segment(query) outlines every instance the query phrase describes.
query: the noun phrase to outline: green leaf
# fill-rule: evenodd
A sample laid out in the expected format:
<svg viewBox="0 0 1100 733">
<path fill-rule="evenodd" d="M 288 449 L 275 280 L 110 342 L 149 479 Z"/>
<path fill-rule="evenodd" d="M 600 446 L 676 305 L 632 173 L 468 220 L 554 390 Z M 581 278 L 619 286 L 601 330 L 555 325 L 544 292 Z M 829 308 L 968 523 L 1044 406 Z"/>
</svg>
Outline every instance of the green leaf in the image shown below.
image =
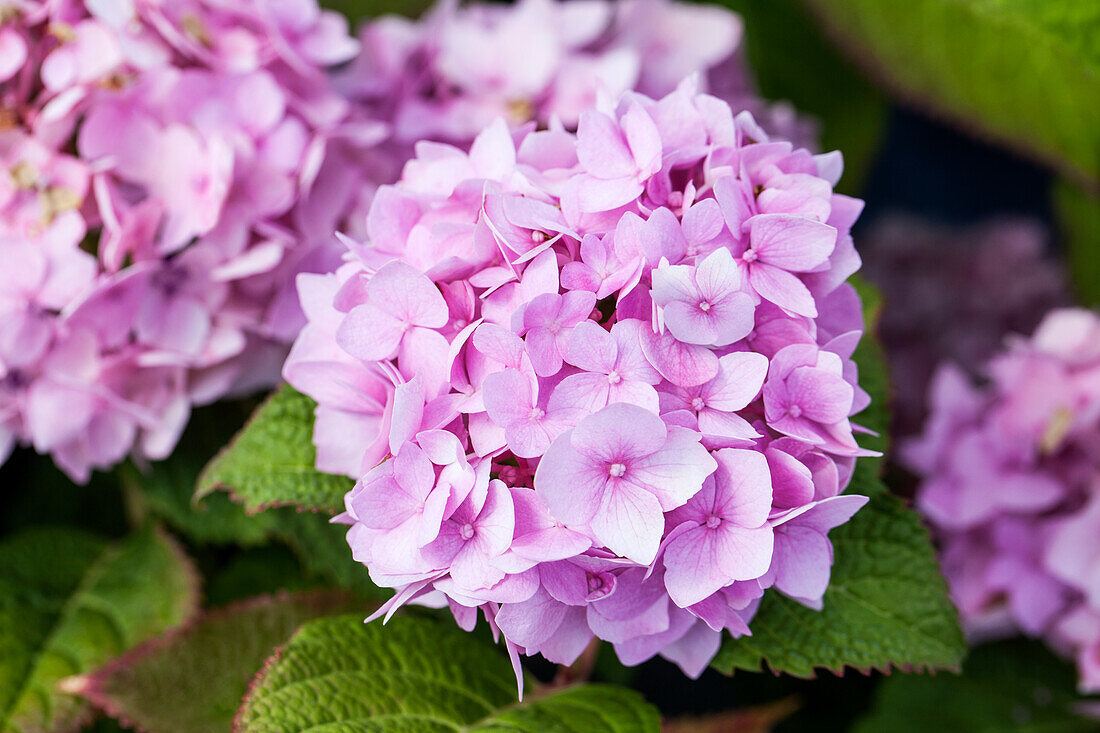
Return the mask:
<svg viewBox="0 0 1100 733">
<path fill-rule="evenodd" d="M 305 572 L 297 556 L 288 548 L 279 543 L 261 547 L 238 550 L 221 566 L 207 571 L 204 592 L 206 605 L 216 607 L 262 595 L 284 591 L 303 591 L 319 589 L 325 585 L 320 578 Z"/>
<path fill-rule="evenodd" d="M 968 658 L 962 675 L 898 676 L 885 680 L 880 684 L 872 711 L 853 729 L 859 733 L 922 733 L 929 731 L 988 733 L 1015 731 L 1037 733 L 1075 732 L 1096 729 L 1098 723 L 1085 717 L 1080 709 L 1082 699 L 1074 694 L 1075 676 L 1073 666 L 1058 659 L 1038 641 L 1015 640 L 977 647 Z"/>
<path fill-rule="evenodd" d="M 848 492 L 869 495 L 872 499 L 847 523 L 829 533 L 835 549 L 835 561 L 822 612 L 814 611 L 772 591 L 767 592 L 751 625 L 753 636 L 736 639 L 727 638 L 712 666 L 728 674 L 736 668 L 757 671 L 765 667 L 801 677 L 813 677 L 818 667 L 840 672 L 846 665 L 864 671 L 897 668 L 908 670 L 953 669 L 958 667 L 967 649 L 951 602 L 928 535 L 918 516 L 885 490 L 878 481 L 858 474 Z"/>
<path fill-rule="evenodd" d="M 236 730 L 244 732 L 287 733 L 305 730 L 348 731 L 540 731 L 602 733 L 660 730 L 657 711 L 632 690 L 599 685 L 570 688 L 520 704 L 516 700 L 515 678 L 507 659 L 500 652 L 445 620 L 401 615 L 387 624 L 363 624 L 360 616 L 321 619 L 305 625 L 269 663 L 250 692 L 238 714 Z"/>
<path fill-rule="evenodd" d="M 875 434 L 858 434 L 858 442 L 862 447 L 885 454 L 889 450 L 890 406 L 891 399 L 889 370 L 884 349 L 876 334 L 883 303 L 882 294 L 875 286 L 857 275 L 849 279 L 862 299 L 866 331 L 852 357 L 858 368 L 860 385 L 869 394 L 871 401 L 867 408 L 852 418 L 854 423 L 870 430 Z M 857 460 L 855 481 L 864 481 L 880 476 L 885 462 L 880 457 L 865 457 Z"/>
<path fill-rule="evenodd" d="M 1066 247 L 1073 284 L 1080 302 L 1091 307 L 1100 306 L 1100 194 L 1090 194 L 1069 182 L 1061 181 L 1055 187 L 1054 202 L 1063 239 Z"/>
<path fill-rule="evenodd" d="M 115 544 L 72 530 L 33 528 L 0 543 L 0 732 L 74 731 L 87 712 L 86 703 L 57 689 L 58 680 L 91 670 L 153 635 L 183 622 L 195 612 L 198 602 L 197 579 L 192 567 L 175 543 L 160 531 L 149 528 Z"/>
<path fill-rule="evenodd" d="M 353 483 L 349 478 L 321 473 L 315 469 L 315 450 L 312 440 L 314 401 L 285 385 L 260 407 L 237 436 L 203 471 L 199 478 L 197 496 L 203 497 L 220 488 L 229 490 L 251 512 L 279 506 L 295 506 L 312 510 L 334 513 L 342 509 L 344 496 Z"/>
<path fill-rule="evenodd" d="M 854 66 L 840 56 L 822 36 L 816 24 L 799 0 L 723 0 L 723 4 L 741 14 L 745 23 L 745 44 L 749 61 L 763 96 L 769 99 L 790 101 L 801 112 L 818 118 L 822 126 L 822 150 L 841 150 L 845 160 L 845 174 L 837 189 L 846 193 L 858 193 L 870 167 L 886 122 L 887 107 L 881 94 L 857 72 Z"/>
<path fill-rule="evenodd" d="M 284 643 L 303 622 L 322 616 L 351 611 L 364 605 L 348 596 L 330 593 L 308 593 L 255 598 L 207 613 L 193 625 L 159 636 L 90 674 L 67 681 L 67 689 L 77 693 L 129 727 L 160 733 L 208 733 L 231 730 L 234 716 L 253 678 L 277 645 Z"/>
<path fill-rule="evenodd" d="M 301 582 L 301 571 L 339 587 L 377 598 L 381 592 L 371 582 L 364 568 L 353 560 L 344 538 L 345 528 L 331 525 L 329 514 L 311 511 L 300 512 L 293 507 L 270 508 L 250 514 L 226 492 L 220 491 L 195 496 L 194 487 L 203 468 L 245 420 L 247 413 L 242 404 L 219 405 L 196 411 L 177 449 L 169 459 L 154 464 L 142 471 L 129 464 L 119 470 L 131 500 L 198 544 L 235 544 L 249 548 L 281 543 L 291 547 L 300 562 L 301 570 L 294 575 Z M 260 409 L 261 413 L 277 401 L 285 405 L 288 400 L 299 408 L 304 397 L 295 393 L 274 398 Z M 258 440 L 255 427 L 251 438 L 245 440 L 240 455 L 249 450 L 249 442 Z M 310 425 L 306 428 L 307 446 L 312 423 L 312 414 L 306 412 Z M 281 408 L 274 415 L 301 414 Z M 278 583 L 273 588 L 255 590 L 271 590 L 287 586 Z M 225 458 L 227 451 L 211 465 Z M 263 476 L 253 476 L 255 482 Z"/>
<path fill-rule="evenodd" d="M 1061 170 L 1096 187 L 1100 181 L 1100 45 L 1100 4 L 1093 0 L 911 0 L 887 3 L 880 0 L 807 0 L 845 49 L 873 74 L 904 97 L 1055 165 Z"/>
<path fill-rule="evenodd" d="M 273 534 L 293 550 L 308 573 L 321 577 L 338 587 L 374 598 L 388 598 L 392 591 L 380 589 L 372 582 L 366 568 L 354 560 L 346 539 L 347 527 L 331 524 L 328 517 L 319 514 L 297 513 L 288 508 L 278 510 L 277 524 Z"/>
<path fill-rule="evenodd" d="M 122 492 L 113 475 L 95 471 L 86 485 L 77 485 L 56 466 L 50 457 L 41 455 L 28 448 L 16 450 L 0 468 L 0 537 L 40 524 L 47 518 L 51 526 L 74 526 L 88 532 L 110 536 L 120 536 L 127 533 L 130 529 Z"/>
<path fill-rule="evenodd" d="M 632 690 L 603 684 L 591 684 L 566 689 L 496 713 L 469 727 L 456 726 L 445 730 L 502 731 L 537 733 L 552 731 L 559 733 L 608 733 L 617 732 L 628 733 L 658 732 L 659 718 L 657 711 Z"/>
<path fill-rule="evenodd" d="M 417 16 L 431 4 L 430 0 L 322 0 L 321 5 L 328 9 L 335 10 L 345 15 L 355 26 L 360 20 L 386 14 L 399 14 L 411 17 Z"/>
<path fill-rule="evenodd" d="M 138 504 L 138 510 L 152 513 L 175 529 L 199 544 L 238 544 L 244 546 L 254 546 L 269 543 L 276 523 L 274 514 L 262 514 L 252 517 L 225 492 L 215 492 L 200 499 L 195 496 L 195 486 L 202 469 L 233 437 L 249 417 L 248 403 L 221 403 L 195 411 L 178 445 L 169 458 L 141 469 L 128 462 L 118 469 L 120 479 L 130 500 Z"/>
</svg>

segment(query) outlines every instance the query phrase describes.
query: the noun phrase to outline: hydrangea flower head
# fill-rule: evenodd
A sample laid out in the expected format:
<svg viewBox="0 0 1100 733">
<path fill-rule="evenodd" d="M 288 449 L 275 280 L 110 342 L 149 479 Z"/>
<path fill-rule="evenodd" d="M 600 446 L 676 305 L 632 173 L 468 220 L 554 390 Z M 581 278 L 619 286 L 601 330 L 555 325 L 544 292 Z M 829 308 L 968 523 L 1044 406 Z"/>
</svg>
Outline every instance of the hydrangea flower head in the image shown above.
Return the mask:
<svg viewBox="0 0 1100 733">
<path fill-rule="evenodd" d="M 301 296 L 310 319 L 283 371 L 290 382 L 319 401 L 315 434 L 320 467 L 360 479 L 345 501 L 349 544 L 376 582 L 397 591 L 382 615 L 409 601 L 448 606 L 465 629 L 483 614 L 511 651 L 570 664 L 594 637 L 609 641 L 628 665 L 662 654 L 697 676 L 717 652 L 723 630 L 745 635 L 760 598 L 769 586 L 819 608 L 833 561 L 827 533 L 859 509 L 866 497 L 840 496 L 859 450 L 849 418 L 864 406 L 849 356 L 864 327 L 855 290 L 843 281 L 859 264 L 848 230 L 860 203 L 831 191 L 838 160 L 769 139 L 749 114 L 738 114 L 689 79 L 660 100 L 634 93 L 580 114 L 578 131 L 490 123 L 468 149 L 423 143 L 398 184 L 380 189 L 371 212 L 366 243 L 350 243 L 343 266 L 329 275 L 301 275 Z"/>
<path fill-rule="evenodd" d="M 740 50 L 743 27 L 740 17 L 723 8 L 673 0 L 585 0 L 579 3 L 556 0 L 521 0 L 513 4 L 440 0 L 418 20 L 388 15 L 365 24 L 359 33 L 363 52 L 340 77 L 340 90 L 373 118 L 391 122 L 392 137 L 374 156 L 390 166 L 396 178 L 417 141 L 433 140 L 465 147 L 497 118 L 514 127 L 533 121 L 546 128 L 552 122 L 574 131 L 580 124 L 601 125 L 600 116 L 592 110 L 601 94 L 614 99 L 631 89 L 655 98 L 671 93 L 684 77 L 700 73 L 701 85 L 740 109 L 751 109 L 779 137 L 809 146 L 816 137 L 814 125 L 782 104 L 766 104 L 759 96 Z M 592 174 L 610 193 L 619 179 L 624 192 L 637 184 L 638 167 L 657 163 L 638 134 L 624 131 L 609 149 L 583 147 L 577 151 L 584 160 L 594 150 Z M 672 129 L 680 122 L 672 106 L 653 120 Z M 678 130 L 681 137 L 696 130 Z"/>
<path fill-rule="evenodd" d="M 906 461 L 922 478 L 917 501 L 941 541 L 944 570 L 964 621 L 973 636 L 984 637 L 1020 632 L 1045 638 L 1055 648 L 1077 659 L 1082 690 L 1100 691 L 1100 589 L 1095 562 L 1100 531 L 1100 487 L 1097 454 L 1100 431 L 1100 317 L 1084 309 L 1060 309 L 1049 312 L 1031 337 L 1010 337 L 1004 350 L 984 365 L 984 383 L 976 385 L 958 368 L 947 363 L 937 371 L 930 392 L 930 414 L 923 433 L 903 447 Z"/>
<path fill-rule="evenodd" d="M 362 117 L 334 91 L 328 67 L 349 61 L 359 50 L 340 15 L 320 10 L 314 0 L 283 2 L 46 2 L 27 0 L 0 10 L 0 247 L 6 272 L 0 278 L 0 461 L 17 442 L 48 452 L 73 479 L 85 481 L 93 468 L 107 468 L 131 453 L 146 459 L 164 459 L 173 448 L 193 405 L 275 383 L 284 353 L 304 321 L 294 298 L 293 275 L 301 270 L 328 270 L 340 260 L 334 233 L 358 203 L 343 187 L 370 172 L 355 157 L 382 138 L 383 127 Z"/>
</svg>

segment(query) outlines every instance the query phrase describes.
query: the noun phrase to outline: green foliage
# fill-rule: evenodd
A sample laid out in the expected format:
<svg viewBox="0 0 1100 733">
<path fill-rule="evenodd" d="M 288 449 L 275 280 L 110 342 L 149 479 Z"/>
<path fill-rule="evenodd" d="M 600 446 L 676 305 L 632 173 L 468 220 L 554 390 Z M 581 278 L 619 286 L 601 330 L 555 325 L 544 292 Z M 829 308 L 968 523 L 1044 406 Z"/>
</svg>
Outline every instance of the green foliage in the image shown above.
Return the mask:
<svg viewBox="0 0 1100 733">
<path fill-rule="evenodd" d="M 208 733 L 230 730 L 234 716 L 251 681 L 278 644 L 284 643 L 301 624 L 316 617 L 355 610 L 363 604 L 341 594 L 310 593 L 257 598 L 208 613 L 192 626 L 169 633 L 152 640 L 72 685 L 82 696 L 129 726 L 158 733 Z"/>
<path fill-rule="evenodd" d="M 365 567 L 354 560 L 346 539 L 346 526 L 331 524 L 327 516 L 309 513 L 296 513 L 291 508 L 278 509 L 277 526 L 273 535 L 289 546 L 298 557 L 307 573 L 324 579 L 337 587 L 375 598 L 389 597 L 392 593 L 388 590 L 382 590 L 373 584 Z"/>
<path fill-rule="evenodd" d="M 799 0 L 721 0 L 723 4 L 741 14 L 745 23 L 745 44 L 749 61 L 762 93 L 768 99 L 789 101 L 802 113 L 816 117 L 822 125 L 822 150 L 842 150 L 846 170 L 838 188 L 844 193 L 858 193 L 869 169 L 886 121 L 887 106 L 880 93 L 859 75 L 851 64 L 840 56 L 821 35 L 812 18 Z"/>
<path fill-rule="evenodd" d="M 431 4 L 429 0 L 321 0 L 321 5 L 326 8 L 338 11 L 348 17 L 355 28 L 361 20 L 387 14 L 399 14 L 411 17 L 417 16 Z"/>
<path fill-rule="evenodd" d="M 1068 182 L 1062 181 L 1055 188 L 1054 201 L 1069 262 L 1070 273 L 1079 301 L 1091 307 L 1100 307 L 1100 193 L 1090 194 Z"/>
<path fill-rule="evenodd" d="M 878 322 L 883 305 L 882 294 L 875 286 L 857 275 L 850 280 L 862 298 L 866 332 L 852 357 L 858 367 L 860 386 L 870 395 L 871 401 L 866 409 L 852 418 L 854 423 L 873 432 L 858 435 L 858 442 L 862 447 L 885 454 L 889 447 L 890 413 L 890 377 L 884 349 L 877 337 Z M 854 479 L 857 483 L 873 479 L 881 475 L 884 462 L 881 457 L 864 457 L 857 460 Z"/>
<path fill-rule="evenodd" d="M 835 551 L 835 563 L 822 611 L 813 611 L 773 591 L 767 593 L 752 624 L 753 636 L 726 640 L 712 665 L 728 674 L 735 669 L 762 670 L 765 664 L 774 671 L 810 678 L 818 667 L 840 672 L 846 665 L 862 670 L 899 668 L 917 670 L 958 667 L 967 649 L 928 535 L 917 515 L 888 493 L 878 481 L 858 474 L 848 492 L 871 496 L 871 500 L 850 522 L 830 532 Z"/>
<path fill-rule="evenodd" d="M 215 491 L 195 496 L 194 488 L 205 465 L 244 423 L 247 412 L 243 404 L 230 403 L 197 411 L 173 456 L 142 471 L 130 465 L 120 468 L 120 476 L 138 513 L 151 513 L 199 545 L 235 544 L 249 549 L 279 543 L 293 550 L 301 565 L 281 582 L 268 587 L 251 586 L 256 593 L 281 588 L 309 587 L 316 578 L 347 590 L 378 597 L 379 591 L 362 567 L 353 560 L 344 538 L 345 528 L 330 524 L 329 507 L 307 507 L 318 512 L 286 507 L 271 508 L 251 514 L 227 492 Z M 312 410 L 299 409 L 307 399 L 294 392 L 265 403 L 237 440 L 244 442 L 235 456 L 244 456 L 258 440 L 279 440 L 272 434 L 284 431 L 305 433 L 312 467 Z M 242 472 L 258 458 L 228 458 L 229 450 L 209 464 L 241 466 Z M 261 414 L 285 423 L 272 429 L 253 427 Z M 263 474 L 252 475 L 247 484 L 250 488 L 262 487 Z M 342 504 L 342 490 L 331 499 Z M 279 452 L 286 455 L 295 451 L 290 447 Z M 294 429 L 287 427 L 295 420 L 300 424 Z M 313 471 L 316 476 L 338 480 Z M 346 479 L 338 479 L 340 484 L 349 483 Z"/>
<path fill-rule="evenodd" d="M 855 728 L 856 733 L 922 733 L 929 731 L 980 733 L 999 733 L 1007 731 L 1038 733 L 1075 732 L 1098 729 L 1097 723 L 1080 716 L 1081 699 L 1074 695 L 1075 674 L 1072 666 L 1056 658 L 1037 641 L 1016 640 L 978 647 L 968 658 L 962 675 L 944 674 L 932 676 L 898 676 L 884 680 L 879 688 L 873 710 Z"/>
<path fill-rule="evenodd" d="M 300 591 L 317 589 L 326 584 L 321 578 L 305 572 L 297 556 L 287 547 L 281 544 L 272 544 L 265 546 L 234 551 L 229 559 L 218 567 L 207 572 L 204 593 L 207 606 L 214 607 L 278 591 Z"/>
<path fill-rule="evenodd" d="M 47 521 L 53 526 L 73 526 L 89 532 L 109 537 L 121 537 L 130 531 L 122 490 L 111 474 L 94 472 L 87 485 L 77 485 L 56 467 L 52 459 L 29 450 L 17 450 L 0 467 L 0 537 Z"/>
<path fill-rule="evenodd" d="M 156 634 L 181 623 L 191 616 L 198 604 L 197 580 L 188 560 L 166 535 L 149 527 L 114 545 L 75 530 L 31 529 L 0 542 L 0 732 L 59 731 L 75 729 L 88 709 L 82 701 L 57 689 L 60 679 L 86 672 Z"/>
<path fill-rule="evenodd" d="M 374 731 L 540 731 L 600 733 L 660 730 L 657 712 L 632 691 L 608 686 L 573 687 L 517 705 L 514 675 L 505 656 L 447 621 L 400 615 L 384 627 L 380 624 L 363 625 L 360 615 L 318 620 L 305 625 L 267 666 L 246 699 L 237 718 L 236 731 L 290 732 L 308 729 Z"/>
<path fill-rule="evenodd" d="M 118 469 L 120 479 L 138 513 L 150 512 L 198 544 L 238 544 L 244 546 L 254 546 L 268 543 L 276 524 L 275 515 L 266 513 L 251 518 L 226 492 L 215 492 L 201 499 L 195 498 L 195 488 L 198 477 L 203 468 L 232 438 L 249 416 L 249 403 L 224 403 L 195 411 L 178 445 L 169 458 L 142 469 L 126 463 Z"/>
<path fill-rule="evenodd" d="M 234 440 L 206 466 L 199 478 L 197 496 L 201 498 L 220 488 L 228 489 L 251 513 L 278 506 L 294 506 L 333 513 L 341 510 L 344 496 L 353 482 L 346 478 L 322 473 L 315 469 L 315 449 L 312 443 L 314 401 L 288 386 L 284 386 L 270 397 L 255 413 Z"/>
<path fill-rule="evenodd" d="M 484 731 L 509 731 L 513 733 L 543 733 L 548 730 L 560 733 L 644 733 L 648 731 L 655 733 L 660 729 L 657 710 L 646 703 L 637 693 L 627 689 L 609 685 L 593 684 L 563 690 L 495 713 L 471 727 L 459 730 Z"/>
<path fill-rule="evenodd" d="M 878 0 L 807 0 L 838 40 L 874 74 L 905 97 L 1050 162 L 1064 172 L 1100 186 L 1100 39 L 1100 4 L 1092 0 L 910 0 L 901 3 Z"/>
</svg>

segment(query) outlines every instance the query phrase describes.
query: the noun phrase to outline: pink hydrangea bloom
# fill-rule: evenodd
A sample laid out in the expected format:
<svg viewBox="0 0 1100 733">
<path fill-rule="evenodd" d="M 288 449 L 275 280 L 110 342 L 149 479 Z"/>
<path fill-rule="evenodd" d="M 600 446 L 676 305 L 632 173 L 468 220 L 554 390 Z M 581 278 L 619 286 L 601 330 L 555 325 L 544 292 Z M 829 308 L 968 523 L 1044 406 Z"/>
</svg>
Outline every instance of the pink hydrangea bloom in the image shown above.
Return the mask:
<svg viewBox="0 0 1100 733">
<path fill-rule="evenodd" d="M 827 532 L 857 511 L 866 497 L 840 496 L 858 454 L 849 418 L 865 405 L 850 356 L 862 329 L 858 295 L 844 280 L 854 265 L 848 229 L 860 204 L 831 191 L 838 160 L 768 139 L 751 117 L 704 93 L 691 78 L 659 101 L 634 92 L 582 114 L 578 132 L 490 123 L 466 151 L 441 144 L 420 145 L 399 183 L 380 189 L 370 213 L 368 242 L 349 244 L 344 264 L 332 276 L 301 275 L 302 303 L 310 320 L 285 368 L 287 379 L 320 401 L 315 436 L 320 455 L 359 481 L 346 500 L 349 544 L 377 583 L 397 590 L 380 615 L 411 601 L 448 606 L 465 629 L 481 614 L 504 635 L 511 655 L 538 654 L 570 664 L 594 636 L 610 642 L 628 665 L 662 653 L 692 675 L 699 675 L 717 651 L 723 630 L 745 635 L 759 599 L 769 586 L 819 608 L 833 562 Z M 798 298 L 767 301 L 738 260 L 747 251 L 765 252 Z M 716 200 L 718 190 L 749 191 L 733 209 Z M 673 105 L 681 124 L 664 124 Z"/>
<path fill-rule="evenodd" d="M 327 271 L 338 263 L 340 250 L 334 235 L 360 203 L 347 192 L 372 170 L 358 157 L 384 135 L 383 125 L 365 119 L 332 85 L 329 67 L 351 60 L 359 50 L 340 15 L 320 10 L 315 0 L 280 2 L 133 2 L 28 0 L 5 12 L 0 27 L 0 167 L 0 247 L 5 268 L 0 278 L 0 460 L 18 442 L 49 454 L 79 482 L 133 453 L 147 459 L 165 458 L 173 448 L 193 405 L 275 384 L 286 350 L 304 322 L 294 293 L 294 275 L 303 270 Z"/>
<path fill-rule="evenodd" d="M 416 141 L 431 140 L 467 147 L 476 135 L 499 117 L 512 127 L 534 121 L 545 127 L 554 122 L 574 131 L 602 94 L 614 98 L 631 89 L 655 98 L 671 93 L 683 78 L 700 73 L 702 89 L 710 89 L 737 109 L 749 109 L 771 123 L 772 135 L 810 146 L 815 138 L 814 126 L 785 106 L 762 102 L 740 52 L 743 27 L 740 17 L 722 8 L 672 0 L 587 0 L 578 3 L 553 0 L 521 0 L 513 4 L 441 0 L 418 20 L 388 15 L 365 24 L 360 33 L 363 52 L 341 77 L 340 85 L 346 96 L 369 111 L 371 117 L 392 123 L 392 139 L 375 153 L 376 160 L 388 164 L 396 180 Z M 626 163 L 620 145 L 605 162 Z M 675 126 L 677 119 L 669 115 L 664 121 Z M 553 149 L 549 139 L 543 151 Z"/>
<path fill-rule="evenodd" d="M 1031 337 L 1011 336 L 1004 350 L 984 365 L 982 384 L 976 385 L 959 369 L 947 363 L 937 371 L 930 392 L 930 414 L 922 434 L 902 447 L 906 462 L 922 479 L 916 502 L 934 528 L 941 544 L 944 570 L 968 631 L 979 637 L 1020 632 L 1045 638 L 1057 649 L 1077 659 L 1082 690 L 1100 691 L 1097 657 L 1100 644 L 1100 577 L 1097 573 L 1100 530 L 1100 488 L 1096 447 L 1100 446 L 1100 317 L 1087 310 L 1062 309 L 1049 312 Z"/>
</svg>

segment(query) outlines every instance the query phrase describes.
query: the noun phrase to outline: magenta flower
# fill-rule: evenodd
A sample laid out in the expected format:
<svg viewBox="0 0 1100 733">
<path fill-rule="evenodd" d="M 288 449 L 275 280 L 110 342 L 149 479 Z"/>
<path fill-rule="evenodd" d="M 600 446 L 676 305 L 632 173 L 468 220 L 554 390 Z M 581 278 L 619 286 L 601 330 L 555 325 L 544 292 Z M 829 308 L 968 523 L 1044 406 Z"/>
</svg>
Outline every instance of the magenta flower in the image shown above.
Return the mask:
<svg viewBox="0 0 1100 733">
<path fill-rule="evenodd" d="M 570 406 L 570 402 L 561 400 L 556 390 L 548 400 L 539 401 L 538 380 L 532 380 L 515 369 L 506 369 L 487 376 L 482 385 L 483 400 L 488 417 L 505 430 L 505 438 L 513 453 L 522 458 L 536 458 L 544 454 L 550 445 L 561 433 L 575 425 L 586 413 L 581 409 Z"/>
<path fill-rule="evenodd" d="M 771 571 L 777 589 L 807 606 L 820 610 L 823 603 L 822 599 L 829 582 L 830 569 L 833 561 L 833 549 L 827 535 L 830 530 L 848 521 L 869 500 L 863 496 L 836 496 L 797 508 L 772 519 L 770 523 L 775 529 L 775 545 Z"/>
<path fill-rule="evenodd" d="M 667 520 L 672 529 L 663 549 L 664 576 L 669 595 L 678 606 L 685 607 L 702 601 L 732 582 L 761 577 L 772 563 L 773 528 L 767 523 L 772 501 L 771 479 L 766 461 L 761 453 L 751 450 L 725 449 L 714 453 L 718 470 L 687 503 L 669 514 Z"/>
<path fill-rule="evenodd" d="M 827 262 L 836 245 L 838 237 L 837 229 L 821 220 L 804 215 L 803 201 L 820 201 L 827 213 L 831 188 L 815 189 L 809 181 L 820 180 L 808 175 L 805 179 L 812 189 L 777 201 L 790 204 L 792 208 L 771 207 L 769 211 L 754 215 L 753 209 L 756 205 L 745 191 L 746 182 L 726 178 L 715 183 L 715 196 L 725 217 L 727 225 L 739 243 L 733 252 L 735 261 L 743 271 L 752 290 L 762 298 L 794 314 L 814 317 L 818 314 L 814 296 L 798 275 L 815 271 Z M 762 197 L 772 189 L 760 193 Z"/>
<path fill-rule="evenodd" d="M 851 411 L 854 395 L 853 387 L 843 378 L 841 361 L 837 355 L 813 346 L 791 345 L 778 352 L 772 361 L 763 391 L 766 414 L 769 424 L 782 433 L 841 454 L 858 452 L 858 447 L 852 439 L 847 417 Z"/>
<path fill-rule="evenodd" d="M 587 290 L 595 293 L 598 300 L 621 290 L 629 291 L 628 283 L 636 284 L 644 264 L 640 262 L 621 263 L 610 244 L 610 237 L 601 238 L 595 235 L 586 235 L 580 244 L 580 259 L 567 263 L 561 270 L 562 285 L 572 290 Z"/>
<path fill-rule="evenodd" d="M 844 282 L 853 268 L 848 231 L 860 207 L 831 193 L 841 161 L 768 140 L 750 116 L 699 92 L 700 80 L 688 80 L 660 100 L 637 95 L 581 111 L 576 135 L 557 121 L 510 130 L 503 117 L 487 124 L 468 147 L 423 142 L 397 185 L 380 189 L 368 216 L 365 245 L 352 241 L 334 280 L 300 280 L 309 323 L 296 344 L 285 374 L 318 399 L 317 455 L 363 466 L 395 464 L 414 445 L 434 467 L 430 470 L 374 469 L 349 498 L 349 545 L 377 584 L 396 589 L 382 616 L 412 600 L 447 603 L 461 627 L 471 629 L 479 613 L 504 635 L 510 651 L 570 664 L 594 637 L 611 642 L 623 663 L 634 664 L 659 654 L 698 676 L 717 652 L 723 632 L 745 635 L 765 588 L 817 607 L 832 559 L 826 533 L 862 502 L 833 502 L 848 483 L 859 451 L 848 416 L 867 405 L 851 357 L 864 328 L 858 294 Z M 531 34 L 531 50 L 554 35 L 543 26 L 562 5 L 521 3 L 515 23 Z M 462 32 L 498 44 L 500 36 L 475 23 Z M 742 196 L 735 210 L 716 196 L 727 184 Z M 796 294 L 784 299 L 761 283 L 775 281 Z M 834 504 L 849 507 L 826 521 L 811 523 Z M 389 520 L 368 517 L 375 501 Z M 535 74 L 519 90 L 539 87 Z"/>
<path fill-rule="evenodd" d="M 406 334 L 418 327 L 427 329 L 440 327 L 446 324 L 448 317 L 446 302 L 431 281 L 409 266 L 395 260 L 379 270 L 366 286 L 367 301 L 351 310 L 337 332 L 338 343 L 351 355 L 366 361 L 382 360 L 392 356 L 405 341 Z"/>
<path fill-rule="evenodd" d="M 595 412 L 612 403 L 619 402 L 634 404 L 658 413 L 658 396 L 653 386 L 660 382 L 661 376 L 646 359 L 641 348 L 641 329 L 646 327 L 639 321 L 629 319 L 617 322 L 609 332 L 588 321 L 578 324 L 571 333 L 566 360 L 582 372 L 568 376 L 555 387 L 554 397 L 559 400 L 583 407 L 589 412 Z"/>
<path fill-rule="evenodd" d="M 940 539 L 942 567 L 967 630 L 987 637 L 1022 633 L 1046 639 L 1055 650 L 1077 660 L 1081 690 L 1100 691 L 1100 680 L 1093 656 L 1100 644 L 1100 585 L 1095 567 L 1100 506 L 1096 500 L 1098 417 L 1100 413 L 1100 351 L 1095 346 L 1100 324 L 1097 314 L 1079 308 L 1049 311 L 1031 337 L 1011 337 L 1003 350 L 982 367 L 978 383 L 956 366 L 943 364 L 932 379 L 929 416 L 922 435 L 903 444 L 901 455 L 922 480 L 915 501 Z"/>
<path fill-rule="evenodd" d="M 561 369 L 564 356 L 569 346 L 569 339 L 574 327 L 587 319 L 596 303 L 595 295 L 585 291 L 574 291 L 561 295 L 544 294 L 533 298 L 523 313 L 523 332 L 528 353 L 536 374 L 543 377 L 553 376 Z"/>
<path fill-rule="evenodd" d="M 505 552 L 511 543 L 515 520 L 510 490 L 500 481 L 494 480 L 489 483 L 487 494 L 472 493 L 442 525 L 437 538 L 422 548 L 425 558 L 436 567 L 448 567 L 451 578 L 462 588 L 473 590 L 489 588 L 504 578 L 504 572 L 492 567 L 491 561 Z"/>
<path fill-rule="evenodd" d="M 665 265 L 654 270 L 652 296 L 656 304 L 661 306 L 665 325 L 677 339 L 686 343 L 720 347 L 728 345 L 745 337 L 753 328 L 755 303 L 751 295 L 742 291 L 742 277 L 728 249 L 721 248 L 714 251 L 694 267 Z"/>
<path fill-rule="evenodd" d="M 646 181 L 660 170 L 662 151 L 660 136 L 651 118 L 636 102 L 617 122 L 601 112 L 587 111 L 581 114 L 577 135 L 577 153 L 580 164 L 585 173 L 578 181 L 582 211 L 605 211 L 625 205 L 642 193 Z"/>
<path fill-rule="evenodd" d="M 556 518 L 569 524 L 588 525 L 600 541 L 613 551 L 642 564 L 649 564 L 655 558 L 663 529 L 663 513 L 680 505 L 698 491 L 703 481 L 715 468 L 715 462 L 698 443 L 698 436 L 680 428 L 667 428 L 655 415 L 637 406 L 620 403 L 610 406 L 587 418 L 555 440 L 540 463 L 535 478 L 535 487 Z"/>
<path fill-rule="evenodd" d="M 729 441 L 741 443 L 761 437 L 746 419 L 737 414 L 758 397 L 768 369 L 767 358 L 751 352 L 734 352 L 719 359 L 718 375 L 704 384 L 692 387 L 666 386 L 661 393 L 662 411 L 668 413 L 683 411 L 693 415 L 699 431 L 708 444 Z"/>
<path fill-rule="evenodd" d="M 36 445 L 76 480 L 131 455 L 142 461 L 166 458 L 196 405 L 275 386 L 281 362 L 304 321 L 293 291 L 297 273 L 335 269 L 341 254 L 332 233 L 358 220 L 363 202 L 353 193 L 377 172 L 361 155 L 381 140 L 382 126 L 355 111 L 336 91 L 327 67 L 350 60 L 359 47 L 338 15 L 320 9 L 314 0 L 285 3 L 89 3 L 27 4 L 0 27 L 0 77 L 4 82 L 4 105 L 20 122 L 0 136 L 0 162 L 9 173 L 0 189 L 0 240 L 22 240 L 35 254 L 4 252 L 19 259 L 19 276 L 0 283 L 0 373 L 7 374 L 13 398 L 5 401 L 1 442 L 5 456 L 12 442 Z M 61 384 L 82 393 L 69 420 L 53 409 L 65 400 Z M 365 466 L 354 463 L 327 446 L 318 453 L 358 476 Z M 79 376 L 59 378 L 47 361 Z"/>
</svg>

